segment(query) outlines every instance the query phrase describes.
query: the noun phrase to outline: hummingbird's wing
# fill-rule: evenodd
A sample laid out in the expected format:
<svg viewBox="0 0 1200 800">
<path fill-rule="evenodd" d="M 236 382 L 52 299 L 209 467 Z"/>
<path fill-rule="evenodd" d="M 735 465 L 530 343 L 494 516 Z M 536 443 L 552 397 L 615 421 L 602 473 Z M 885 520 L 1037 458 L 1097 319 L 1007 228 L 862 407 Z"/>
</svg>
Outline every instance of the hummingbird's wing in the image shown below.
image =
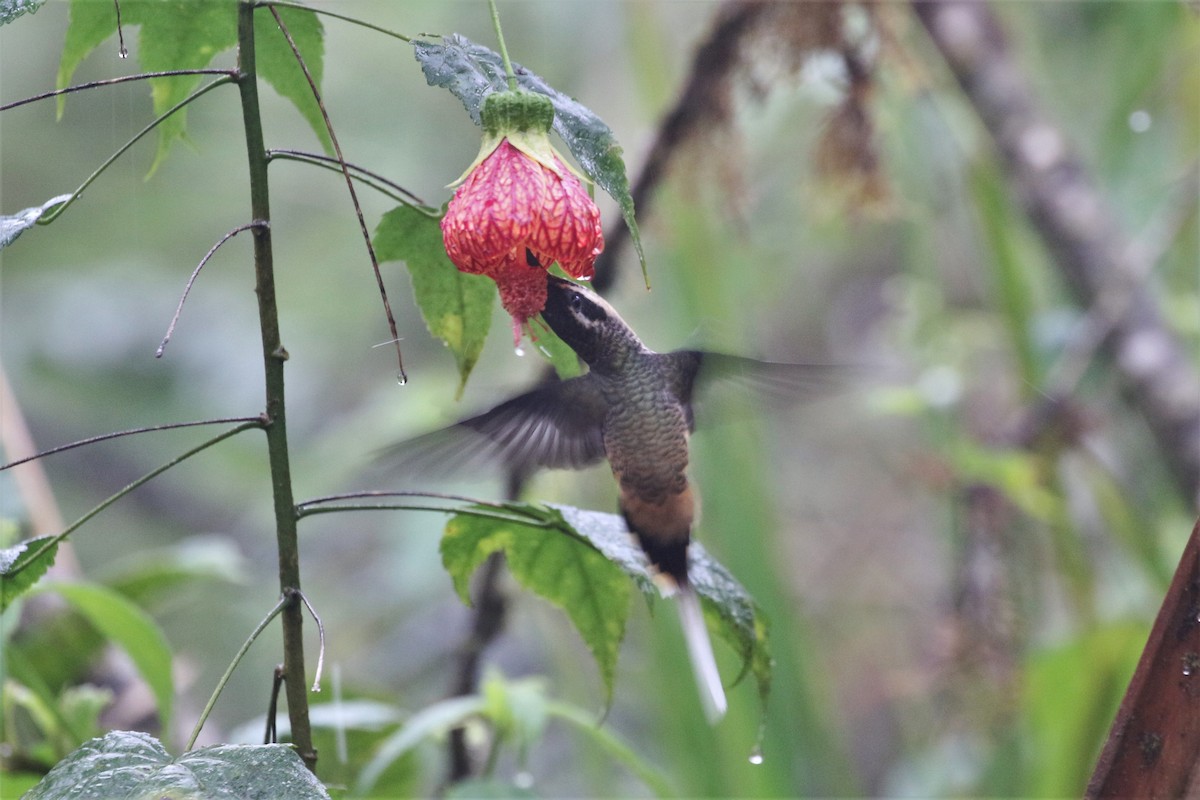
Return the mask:
<svg viewBox="0 0 1200 800">
<path fill-rule="evenodd" d="M 801 364 L 762 361 L 745 357 L 698 350 L 678 350 L 659 356 L 667 361 L 666 374 L 674 376 L 673 391 L 685 407 L 690 429 L 694 431 L 696 410 L 700 411 L 702 426 L 714 422 L 704 415 L 716 394 L 726 395 L 728 399 L 736 398 L 755 406 L 779 407 L 798 402 L 826 397 L 847 386 L 851 378 L 863 374 L 857 368 L 840 365 Z"/>
<path fill-rule="evenodd" d="M 589 373 L 563 382 L 548 383 L 449 427 L 416 437 L 385 448 L 379 455 L 381 461 L 409 475 L 440 474 L 462 474 L 478 469 L 503 467 L 527 474 L 540 467 L 579 469 L 597 462 L 604 457 L 602 429 L 608 406 Z"/>
</svg>

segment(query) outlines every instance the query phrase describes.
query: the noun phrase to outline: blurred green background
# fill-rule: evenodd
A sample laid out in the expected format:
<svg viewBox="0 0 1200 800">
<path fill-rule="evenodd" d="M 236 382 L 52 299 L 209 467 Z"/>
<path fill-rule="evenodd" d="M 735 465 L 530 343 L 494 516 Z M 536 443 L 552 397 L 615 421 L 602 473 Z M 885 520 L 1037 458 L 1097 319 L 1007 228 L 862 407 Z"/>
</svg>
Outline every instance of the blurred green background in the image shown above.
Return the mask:
<svg viewBox="0 0 1200 800">
<path fill-rule="evenodd" d="M 700 713 L 673 615 L 633 608 L 606 727 L 668 775 L 681 796 L 1079 794 L 1193 521 L 1138 413 L 1122 403 L 1113 372 L 1097 358 L 1068 398 L 1083 432 L 1062 444 L 1020 447 L 1013 435 L 1082 317 L 1009 193 L 986 136 L 904 4 L 881 4 L 884 31 L 870 106 L 889 190 L 885 203 L 862 210 L 814 173 L 812 148 L 841 94 L 840 78 L 819 58 L 793 76 L 767 51 L 734 93 L 734 126 L 687 147 L 640 217 L 654 291 L 647 292 L 628 249 L 609 298 L 654 349 L 695 345 L 778 360 L 868 364 L 873 377 L 845 396 L 697 433 L 693 461 L 705 508 L 698 535 L 769 612 L 777 666 L 761 766 L 749 763 L 759 716 L 750 682 L 732 691 L 730 717 L 711 730 Z M 32 230 L 0 255 L 0 359 L 40 448 L 125 428 L 189 419 L 258 414 L 263 394 L 249 237 L 230 241 L 203 270 L 163 359 L 153 357 L 188 275 L 209 247 L 248 216 L 245 153 L 234 89 L 211 93 L 189 109 L 189 138 L 148 178 L 155 143 L 140 142 L 53 225 Z M 277 276 L 287 367 L 293 474 L 298 499 L 367 487 L 448 489 L 499 500 L 500 480 L 402 487 L 370 467 L 378 447 L 488 406 L 529 384 L 542 368 L 537 354 L 515 355 L 502 315 L 460 405 L 452 356 L 426 334 L 401 264 L 383 265 L 411 381 L 400 387 L 374 280 L 340 176 L 279 161 L 271 169 Z M 1134 241 L 1170 232 L 1148 285 L 1191 355 L 1200 355 L 1196 170 L 1200 147 L 1200 19 L 1185 3 L 997 3 L 1027 76 L 1087 164 Z M 80 530 L 71 540 L 84 576 L 117 582 L 148 559 L 204 552 L 227 577 L 182 583 L 144 598 L 176 653 L 180 729 L 162 737 L 177 748 L 231 656 L 278 596 L 270 492 L 262 439 L 245 433 L 155 480 Z M 470 620 L 439 563 L 440 514 L 382 513 L 313 517 L 301 525 L 304 590 L 323 618 L 342 696 L 376 698 L 413 712 L 444 696 Z M 614 130 L 636 175 L 661 116 L 670 106 L 719 5 L 709 2 L 501 2 L 512 57 L 597 112 Z M 327 18 L 324 96 L 347 159 L 387 175 L 435 206 L 476 153 L 480 135 L 450 94 L 428 88 L 407 44 Z M 0 207 L 6 215 L 71 190 L 152 117 L 146 84 L 130 83 L 70 96 L 61 122 L 47 101 L 0 114 Z M 512 587 L 509 627 L 486 657 L 508 676 L 547 675 L 551 695 L 600 712 L 604 691 L 589 655 L 560 612 Z M 120 439 L 44 460 L 66 521 L 206 436 L 181 430 Z M 553 725 L 525 766 L 542 796 L 638 796 L 649 790 L 587 742 Z M 53 89 L 69 5 L 56 1 L 0 30 L 0 103 Z M 328 7 L 407 34 L 456 31 L 493 46 L 486 3 L 343 0 Z M 201 742 L 223 741 L 263 713 L 280 643 L 274 630 L 256 645 L 221 700 Z M 605 469 L 539 475 L 525 497 L 613 511 L 616 493 Z M 314 135 L 291 105 L 264 89 L 267 146 L 318 150 Z M 133 58 L 119 61 L 114 38 L 81 65 L 74 83 L 136 72 L 136 36 L 125 33 Z M 424 794 L 442 778 L 445 748 L 431 742 L 406 768 L 409 791 Z M 24 507 L 9 479 L 0 474 L 1 515 L 21 519 Z M 361 190 L 369 227 L 392 205 Z M 322 769 L 336 775 L 337 748 L 324 748 Z M 735 654 L 721 650 L 723 672 L 736 674 Z"/>
</svg>

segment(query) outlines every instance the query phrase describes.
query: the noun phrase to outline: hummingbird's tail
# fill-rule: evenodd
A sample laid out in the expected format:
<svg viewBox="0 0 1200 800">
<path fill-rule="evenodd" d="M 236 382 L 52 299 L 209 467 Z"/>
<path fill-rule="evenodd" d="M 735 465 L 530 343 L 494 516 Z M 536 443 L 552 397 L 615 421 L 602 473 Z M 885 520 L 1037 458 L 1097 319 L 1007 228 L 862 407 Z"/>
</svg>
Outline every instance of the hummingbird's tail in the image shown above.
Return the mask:
<svg viewBox="0 0 1200 800">
<path fill-rule="evenodd" d="M 675 598 L 692 666 L 704 709 L 710 724 L 714 724 L 722 718 L 727 708 L 727 702 L 698 597 L 693 588 L 686 584 L 681 586 Z"/>
</svg>

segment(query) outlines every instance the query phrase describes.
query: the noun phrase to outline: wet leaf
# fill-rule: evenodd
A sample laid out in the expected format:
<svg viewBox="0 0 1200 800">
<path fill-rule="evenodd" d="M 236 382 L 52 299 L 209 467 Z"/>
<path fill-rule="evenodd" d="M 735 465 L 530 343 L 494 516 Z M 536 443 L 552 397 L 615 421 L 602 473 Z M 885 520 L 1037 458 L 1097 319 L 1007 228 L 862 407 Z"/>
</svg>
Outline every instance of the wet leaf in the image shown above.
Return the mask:
<svg viewBox="0 0 1200 800">
<path fill-rule="evenodd" d="M 50 199 L 40 206 L 36 206 L 25 209 L 12 216 L 0 216 L 0 250 L 12 243 L 26 230 L 34 226 L 44 214 L 70 199 L 71 195 L 65 194 Z"/>
<path fill-rule="evenodd" d="M 539 527 L 537 523 L 562 518 L 557 512 L 513 503 L 514 519 L 502 519 L 461 512 L 449 520 L 441 545 L 443 562 L 464 602 L 470 602 L 469 588 L 471 575 L 492 553 L 503 552 L 514 577 L 525 587 L 565 610 L 597 662 L 608 698 L 612 695 L 616 663 L 629 609 L 630 586 L 621 569 L 585 540 L 553 527 Z M 492 513 L 493 509 L 475 507 L 479 513 Z"/>
<path fill-rule="evenodd" d="M 773 661 L 770 655 L 768 625 L 765 616 L 749 594 L 725 567 L 711 557 L 699 542 L 693 541 L 689 547 L 689 578 L 702 603 L 708 625 L 740 655 L 743 661 L 742 672 L 734 682 L 738 682 L 749 672 L 755 676 L 764 711 L 768 699 L 772 677 Z M 658 591 L 651 579 L 647 559 L 631 537 L 622 516 L 551 504 L 550 509 L 560 515 L 563 522 L 621 568 L 647 597 L 658 597 Z"/>
<path fill-rule="evenodd" d="M 455 357 L 460 377 L 459 396 L 482 351 L 489 327 L 496 294 L 494 283 L 485 276 L 460 273 L 445 253 L 439 221 L 417 208 L 400 206 L 384 215 L 376 229 L 373 241 L 378 259 L 382 261 L 400 260 L 406 262 L 412 279 L 414 295 L 430 333 L 445 342 Z"/>
<path fill-rule="evenodd" d="M 618 204 L 627 225 L 645 277 L 646 264 L 620 145 L 610 128 L 592 111 L 574 99 L 557 91 L 538 75 L 514 62 L 513 67 L 519 87 L 548 96 L 555 108 L 554 128 L 586 175 L 609 194 Z M 458 34 L 451 34 L 439 42 L 413 41 L 416 57 L 430 85 L 445 88 L 460 100 L 475 123 L 480 125 L 480 111 L 484 98 L 493 91 L 504 91 L 508 88 L 501 57 L 497 53 Z"/>
<path fill-rule="evenodd" d="M 0 551 L 0 612 L 4 611 L 13 601 L 30 589 L 54 562 L 57 550 L 57 543 L 39 554 L 43 546 L 54 538 L 48 536 L 28 540 L 12 547 Z"/>
<path fill-rule="evenodd" d="M 567 610 L 597 659 L 611 696 L 611 678 L 629 609 L 628 601 L 630 580 L 647 598 L 659 597 L 645 555 L 637 545 L 620 516 L 559 505 L 542 506 L 520 503 L 505 503 L 501 512 L 515 519 L 484 518 L 462 514 L 452 518 L 442 543 L 443 561 L 464 601 L 469 601 L 469 578 L 492 552 L 505 551 L 515 577 L 529 589 L 545 596 L 544 589 L 566 583 L 584 584 L 584 576 L 566 576 L 565 570 L 577 569 L 593 583 L 591 591 L 547 597 Z M 710 556 L 699 543 L 693 542 L 690 549 L 690 579 L 703 604 L 707 624 L 743 658 L 740 680 L 748 673 L 755 677 L 764 713 L 769 695 L 774 664 L 770 654 L 768 625 L 762 610 L 726 568 Z M 584 556 L 585 551 L 596 555 L 606 566 Z M 478 512 L 496 514 L 495 508 L 477 507 Z M 608 626 L 600 624 L 602 615 L 611 617 Z M 614 594 L 597 597 L 606 591 Z"/>
<path fill-rule="evenodd" d="M 277 797 L 292 800 L 328 800 L 329 794 L 291 748 L 285 745 L 221 745 L 206 747 L 172 758 L 159 741 L 142 732 L 113 731 L 103 737 L 90 740 L 61 761 L 25 796 L 25 800 L 50 800 L 54 798 L 70 797 L 76 800 L 136 800 L 228 800 Z"/>
<path fill-rule="evenodd" d="M 333 156 L 334 150 L 324 120 L 311 88 L 286 39 L 270 14 L 264 10 L 257 12 L 255 23 L 255 38 L 258 69 L 261 74 L 281 96 L 291 101 L 312 128 L 326 153 Z M 318 88 L 322 85 L 324 50 L 323 27 L 318 15 L 311 11 L 292 7 L 277 7 L 278 11 Z"/>
<path fill-rule="evenodd" d="M 46 0 L 0 0 L 0 25 L 8 24 L 17 18 L 27 13 L 31 14 L 36 12 L 43 4 Z"/>
</svg>

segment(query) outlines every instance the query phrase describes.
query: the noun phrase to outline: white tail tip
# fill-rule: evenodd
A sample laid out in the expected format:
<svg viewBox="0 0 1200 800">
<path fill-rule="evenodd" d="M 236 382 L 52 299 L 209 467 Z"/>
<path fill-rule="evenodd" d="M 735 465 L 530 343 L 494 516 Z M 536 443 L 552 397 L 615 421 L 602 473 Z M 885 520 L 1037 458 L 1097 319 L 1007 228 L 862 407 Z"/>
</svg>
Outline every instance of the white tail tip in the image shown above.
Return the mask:
<svg viewBox="0 0 1200 800">
<path fill-rule="evenodd" d="M 723 717 L 727 709 L 727 702 L 698 597 L 692 587 L 684 586 L 678 593 L 676 600 L 684 635 L 704 710 L 710 724 L 714 724 Z"/>
</svg>

